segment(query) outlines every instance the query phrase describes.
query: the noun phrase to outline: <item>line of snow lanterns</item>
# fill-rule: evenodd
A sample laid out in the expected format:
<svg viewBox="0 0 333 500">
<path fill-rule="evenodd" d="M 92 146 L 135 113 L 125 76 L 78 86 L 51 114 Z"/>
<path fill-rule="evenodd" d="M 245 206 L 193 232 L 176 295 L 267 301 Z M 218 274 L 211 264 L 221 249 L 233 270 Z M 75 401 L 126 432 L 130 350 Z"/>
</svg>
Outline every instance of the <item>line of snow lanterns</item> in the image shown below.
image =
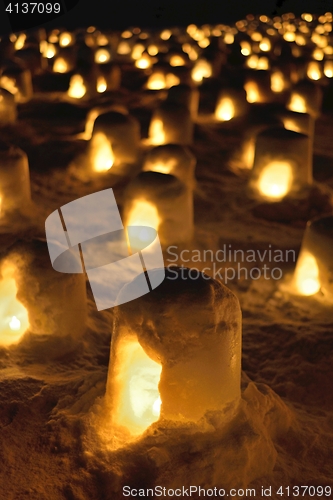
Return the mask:
<svg viewBox="0 0 333 500">
<path fill-rule="evenodd" d="M 311 296 L 320 292 L 329 302 L 333 302 L 333 263 L 332 252 L 333 230 L 333 215 L 319 217 L 308 222 L 303 239 L 292 282 L 292 288 L 294 293 L 305 296 Z"/>
<path fill-rule="evenodd" d="M 57 356 L 70 351 L 74 348 L 85 329 L 86 319 L 86 284 L 84 274 L 73 274 L 73 264 L 76 256 L 69 251 L 63 260 L 68 266 L 70 273 L 58 273 L 50 266 L 47 245 L 44 240 L 23 240 L 17 242 L 4 252 L 0 265 L 0 345 L 8 347 L 23 341 L 34 342 L 35 348 L 51 357 Z"/>
<path fill-rule="evenodd" d="M 249 184 L 250 192 L 256 197 L 272 201 L 279 201 L 287 196 L 297 198 L 302 197 L 307 193 L 312 182 L 312 156 L 310 155 L 309 140 L 308 136 L 289 130 L 282 128 L 272 128 L 259 133 L 256 140 L 254 163 Z"/>
<path fill-rule="evenodd" d="M 166 277 L 162 284 L 151 292 L 136 300 L 117 307 L 114 322 L 106 394 L 106 401 L 111 422 L 115 448 L 123 446 L 141 436 L 149 426 L 160 419 L 185 424 L 189 422 L 198 422 L 209 412 L 224 412 L 225 416 L 234 412 L 240 399 L 241 347 L 241 313 L 238 300 L 223 284 L 201 273 L 193 281 L 189 268 L 165 268 Z M 119 295 L 126 294 L 127 284 Z"/>
</svg>

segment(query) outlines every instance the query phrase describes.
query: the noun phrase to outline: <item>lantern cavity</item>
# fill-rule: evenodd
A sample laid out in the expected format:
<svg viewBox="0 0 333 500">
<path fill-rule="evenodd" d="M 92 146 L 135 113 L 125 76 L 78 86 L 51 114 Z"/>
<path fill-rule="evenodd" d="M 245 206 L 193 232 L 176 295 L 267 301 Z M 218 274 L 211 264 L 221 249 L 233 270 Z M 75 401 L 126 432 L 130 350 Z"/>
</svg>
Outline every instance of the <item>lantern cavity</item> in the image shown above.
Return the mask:
<svg viewBox="0 0 333 500">
<path fill-rule="evenodd" d="M 158 146 L 152 149 L 148 154 L 144 162 L 143 171 L 150 171 L 159 172 L 165 174 L 170 174 L 176 177 L 188 187 L 194 187 L 194 173 L 196 164 L 196 160 L 195 158 L 188 148 L 174 144 L 167 144 L 169 145 Z"/>
<path fill-rule="evenodd" d="M 137 163 L 139 154 L 140 138 L 140 126 L 137 120 L 132 116 L 114 111 L 109 111 L 98 116 L 94 122 L 92 136 L 89 145 L 88 155 L 89 157 L 89 170 L 93 172 L 108 172 L 112 167 L 112 174 L 119 175 L 126 175 L 131 172 L 132 165 Z"/>
<path fill-rule="evenodd" d="M 29 169 L 27 156 L 23 151 L 11 145 L 0 143 L 0 220 L 13 212 L 23 212 L 31 202 Z"/>
<path fill-rule="evenodd" d="M 119 438 L 118 444 L 137 438 L 153 423 L 161 419 L 175 422 L 171 425 L 200 421 L 207 413 L 233 411 L 237 406 L 240 396 L 241 354 L 241 313 L 238 299 L 224 285 L 202 273 L 198 274 L 194 280 L 191 276 L 191 269 L 171 267 L 166 269 L 166 277 L 162 284 L 150 293 L 137 300 L 123 304 L 116 309 L 113 330 L 106 396 L 114 435 Z M 126 293 L 127 284 L 119 294 Z"/>
<path fill-rule="evenodd" d="M 255 150 L 254 164 L 250 181 L 249 186 L 251 194 L 260 199 L 265 199 L 269 201 L 281 201 L 285 196 L 297 198 L 308 194 L 308 189 L 312 182 L 312 158 L 310 157 L 309 138 L 305 135 L 281 128 L 271 128 L 257 135 Z"/>
<path fill-rule="evenodd" d="M 74 349 L 86 329 L 86 283 L 84 274 L 57 273 L 50 264 L 47 245 L 45 240 L 36 240 L 20 241 L 11 246 L 2 258 L 1 274 L 3 278 L 7 278 L 9 271 L 17 292 L 17 298 L 27 311 L 28 319 L 21 318 L 22 311 L 13 312 L 12 317 L 16 317 L 23 325 L 27 321 L 29 325 L 29 335 L 24 337 L 36 354 L 40 353 L 52 357 L 60 356 Z M 68 260 L 68 265 L 76 260 L 74 253 Z M 18 327 L 19 323 L 14 319 L 11 325 Z M 12 296 L 8 295 L 7 301 Z"/>
<path fill-rule="evenodd" d="M 188 242 L 192 239 L 194 230 L 193 217 L 193 190 L 178 179 L 173 175 L 156 172 L 142 172 L 128 185 L 124 197 L 124 226 L 149 226 L 157 230 L 162 245 L 179 244 Z"/>
<path fill-rule="evenodd" d="M 173 144 L 190 145 L 193 139 L 193 132 L 194 126 L 191 118 L 191 114 L 185 105 L 175 103 L 166 101 L 159 106 L 154 112 L 152 116 L 149 128 L 149 142 L 153 145 Z"/>
<path fill-rule="evenodd" d="M 333 232 L 333 216 L 330 215 L 314 219 L 308 222 L 296 266 L 293 279 L 293 291 L 300 295 L 307 296 L 315 295 L 320 291 L 329 302 L 333 302 L 333 261 L 332 254 Z"/>
<path fill-rule="evenodd" d="M 268 71 L 264 70 L 254 70 L 249 73 L 245 80 L 244 87 L 246 94 L 246 98 L 249 103 L 267 103 L 272 101 L 273 97 L 271 89 L 270 75 Z"/>
<path fill-rule="evenodd" d="M 232 119 L 246 114 L 248 110 L 248 104 L 246 98 L 246 94 L 245 90 L 241 89 L 239 90 L 230 88 L 226 88 L 219 93 L 215 110 L 215 118 L 219 121 L 229 121 Z"/>
</svg>

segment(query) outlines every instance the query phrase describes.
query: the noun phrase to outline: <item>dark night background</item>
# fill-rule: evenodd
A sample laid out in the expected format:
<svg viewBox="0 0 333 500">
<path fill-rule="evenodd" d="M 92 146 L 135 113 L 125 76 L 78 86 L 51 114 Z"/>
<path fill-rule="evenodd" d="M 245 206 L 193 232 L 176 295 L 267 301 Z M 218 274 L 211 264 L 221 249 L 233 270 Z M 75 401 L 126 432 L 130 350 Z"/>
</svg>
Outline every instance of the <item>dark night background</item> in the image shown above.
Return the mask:
<svg viewBox="0 0 333 500">
<path fill-rule="evenodd" d="M 265 14 L 269 16 L 280 15 L 286 12 L 293 12 L 297 15 L 303 12 L 310 12 L 316 14 L 332 11 L 333 5 L 333 0 L 254 0 L 250 1 L 240 0 L 79 0 L 76 6 L 69 12 L 63 16 L 57 18 L 45 25 L 46 28 L 61 27 L 72 29 L 92 25 L 107 29 L 122 29 L 132 26 L 137 26 L 149 28 L 171 26 L 185 26 L 191 23 L 199 24 L 216 24 L 220 23 L 229 24 L 233 23 L 249 14 Z M 76 4 L 76 0 L 64 0 L 68 6 L 72 2 Z M 0 0 L 0 4 L 7 4 L 9 0 Z"/>
<path fill-rule="evenodd" d="M 142 27 L 159 27 L 175 25 L 186 25 L 192 23 L 200 24 L 229 23 L 235 22 L 250 13 L 255 14 L 278 15 L 288 11 L 300 14 L 307 11 L 320 14 L 332 10 L 333 0 L 254 0 L 250 1 L 240 0 L 79 0 L 78 4 L 64 19 L 63 24 L 70 28 L 92 24 L 106 28 L 120 29 L 135 25 Z"/>
</svg>

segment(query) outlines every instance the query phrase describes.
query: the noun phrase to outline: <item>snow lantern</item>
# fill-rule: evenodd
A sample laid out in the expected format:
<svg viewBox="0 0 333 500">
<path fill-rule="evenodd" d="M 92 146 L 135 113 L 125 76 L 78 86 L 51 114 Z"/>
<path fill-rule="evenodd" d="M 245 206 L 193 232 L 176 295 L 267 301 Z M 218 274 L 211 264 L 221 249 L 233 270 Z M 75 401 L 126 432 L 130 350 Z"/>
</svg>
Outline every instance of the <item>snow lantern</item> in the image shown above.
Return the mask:
<svg viewBox="0 0 333 500">
<path fill-rule="evenodd" d="M 197 88 L 184 84 L 175 85 L 170 88 L 168 92 L 167 101 L 174 103 L 178 105 L 185 105 L 193 119 L 197 118 L 199 103 L 199 92 Z"/>
<path fill-rule="evenodd" d="M 231 88 L 224 88 L 219 94 L 215 110 L 215 118 L 219 121 L 228 121 L 234 118 L 245 114 L 248 109 L 248 105 L 246 99 L 246 92 L 241 89 L 239 90 Z"/>
<path fill-rule="evenodd" d="M 313 118 L 318 118 L 321 112 L 323 94 L 321 89 L 319 85 L 312 81 L 308 80 L 309 81 L 302 81 L 295 85 L 291 92 L 289 100 L 287 104 L 289 110 L 301 113 L 306 113 L 310 114 Z"/>
<path fill-rule="evenodd" d="M 148 154 L 144 162 L 143 171 L 151 171 L 174 175 L 176 177 L 189 187 L 193 187 L 194 183 L 194 172 L 196 164 L 196 160 L 195 158 L 188 148 L 175 144 L 166 144 L 168 145 L 157 146 L 152 149 Z"/>
<path fill-rule="evenodd" d="M 282 128 L 271 128 L 258 134 L 256 141 L 255 150 L 254 164 L 249 186 L 254 195 L 259 198 L 271 201 L 279 201 L 287 196 L 294 197 L 302 196 L 312 182 L 312 159 L 310 156 L 309 140 L 308 136 Z"/>
<path fill-rule="evenodd" d="M 153 227 L 157 231 L 162 245 L 179 244 L 187 242 L 191 240 L 193 235 L 193 190 L 178 179 L 173 175 L 156 172 L 142 172 L 128 185 L 124 197 L 124 226 L 148 226 Z"/>
<path fill-rule="evenodd" d="M 191 145 L 193 138 L 193 123 L 191 117 L 191 113 L 185 105 L 179 104 L 172 102 L 164 101 L 153 113 L 149 128 L 149 142 L 153 145 L 174 144 Z"/>
<path fill-rule="evenodd" d="M 74 99 L 80 99 L 84 97 L 86 95 L 87 91 L 86 83 L 83 76 L 79 74 L 75 74 L 71 76 L 69 84 L 69 88 L 67 92 L 68 96 Z"/>
<path fill-rule="evenodd" d="M 333 301 L 333 262 L 332 253 L 333 231 L 333 215 L 328 215 L 316 218 L 308 222 L 303 239 L 293 278 L 293 288 L 297 294 L 305 296 L 311 296 L 321 291 L 329 301 Z"/>
<path fill-rule="evenodd" d="M 25 153 L 17 147 L 4 143 L 0 143 L 0 219 L 15 211 L 24 211 L 27 205 L 31 202 L 30 183 L 28 159 Z"/>
<path fill-rule="evenodd" d="M 88 151 L 90 170 L 96 173 L 106 172 L 112 169 L 112 173 L 116 175 L 126 175 L 131 165 L 135 164 L 138 160 L 140 141 L 140 126 L 137 120 L 131 115 L 115 111 L 109 111 L 99 115 L 94 121 L 93 130 Z"/>
<path fill-rule="evenodd" d="M 208 413 L 234 411 L 240 398 L 241 352 L 241 313 L 238 300 L 232 292 L 221 283 L 197 271 L 195 279 L 188 268 L 170 267 L 165 269 L 166 278 L 156 289 L 140 298 L 117 307 L 114 321 L 106 395 L 106 401 L 110 414 L 110 422 L 117 447 L 140 437 L 151 424 L 161 419 L 180 425 L 192 422 L 198 422 Z M 119 294 L 126 293 L 127 284 Z"/>
<path fill-rule="evenodd" d="M 33 94 L 32 79 L 30 70 L 24 67 L 20 64 L 13 64 L 4 68 L 0 75 L 0 86 L 10 92 L 14 97 L 16 102 L 25 102 L 31 99 Z"/>
<path fill-rule="evenodd" d="M 264 70 L 252 70 L 248 75 L 245 80 L 244 87 L 246 94 L 246 100 L 250 103 L 266 103 L 272 101 L 272 94 L 270 82 L 270 75 L 268 71 Z"/>
<path fill-rule="evenodd" d="M 11 124 L 15 122 L 17 115 L 17 107 L 14 95 L 8 91 L 0 88 L 0 126 Z"/>
<path fill-rule="evenodd" d="M 23 335 L 29 330 L 29 336 L 31 341 L 36 343 L 36 348 L 47 346 L 48 355 L 52 357 L 72 350 L 75 343 L 81 336 L 85 329 L 86 315 L 86 283 L 84 274 L 57 273 L 50 264 L 46 241 L 39 239 L 19 241 L 6 250 L 0 264 L 0 293 L 1 297 L 0 316 L 0 344 L 9 345 L 23 339 Z M 72 253 L 67 259 L 68 264 L 70 260 L 75 261 L 76 256 Z"/>
</svg>

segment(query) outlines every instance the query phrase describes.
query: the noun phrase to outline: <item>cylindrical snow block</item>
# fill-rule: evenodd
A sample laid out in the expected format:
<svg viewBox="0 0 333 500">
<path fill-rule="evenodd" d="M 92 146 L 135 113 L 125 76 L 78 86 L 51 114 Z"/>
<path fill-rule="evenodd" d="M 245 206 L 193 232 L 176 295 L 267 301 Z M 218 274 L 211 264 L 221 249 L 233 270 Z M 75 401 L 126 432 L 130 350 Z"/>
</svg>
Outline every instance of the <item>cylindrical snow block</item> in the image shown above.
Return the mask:
<svg viewBox="0 0 333 500">
<path fill-rule="evenodd" d="M 180 84 L 171 87 L 168 92 L 167 101 L 179 105 L 185 105 L 193 119 L 197 118 L 199 103 L 199 92 L 197 88 L 184 84 Z"/>
<path fill-rule="evenodd" d="M 109 111 L 98 116 L 94 123 L 92 135 L 89 147 L 89 157 L 90 169 L 97 171 L 107 170 L 112 168 L 112 173 L 116 175 L 127 175 L 132 165 L 137 163 L 139 155 L 140 139 L 140 125 L 138 121 L 130 115 L 114 111 Z"/>
<path fill-rule="evenodd" d="M 249 71 L 245 79 L 244 88 L 246 92 L 246 98 L 249 103 L 265 103 L 272 102 L 273 98 L 271 88 L 270 79 L 270 75 L 268 71 L 264 70 L 254 70 L 250 72 Z"/>
<path fill-rule="evenodd" d="M 321 111 L 323 94 L 321 89 L 319 85 L 311 81 L 305 81 L 303 80 L 293 87 L 290 96 L 287 106 L 291 111 L 302 113 L 307 113 L 311 115 L 315 120 L 320 115 Z"/>
<path fill-rule="evenodd" d="M 241 312 L 238 300 L 234 294 L 222 284 L 202 273 L 185 268 L 170 267 L 165 269 L 166 276 L 162 284 L 145 296 L 117 307 L 114 322 L 106 395 L 107 406 L 110 413 L 110 422 L 120 445 L 142 434 L 147 427 L 161 418 L 179 423 L 197 422 L 207 414 L 213 412 L 234 412 L 240 399 L 241 353 Z M 127 284 L 119 294 L 126 293 Z"/>
<path fill-rule="evenodd" d="M 246 92 L 242 89 L 225 88 L 220 91 L 217 100 L 215 111 L 215 118 L 220 121 L 228 121 L 236 117 L 241 116 L 247 113 L 248 109 L 248 104 L 246 98 Z"/>
<path fill-rule="evenodd" d="M 27 331 L 22 339 L 31 342 L 31 349 L 37 353 L 43 353 L 47 357 L 57 357 L 72 350 L 85 331 L 86 325 L 86 283 L 84 273 L 78 274 L 59 273 L 53 269 L 50 261 L 47 244 L 44 240 L 18 241 L 8 249 L 1 262 L 1 277 L 6 279 L 14 280 L 14 287 L 16 287 L 17 299 L 26 311 L 28 320 Z M 15 310 L 18 306 L 14 303 L 11 314 L 13 326 L 17 326 L 14 317 L 23 321 L 21 309 L 16 315 Z M 0 294 L 3 284 L 0 280 Z"/>
<path fill-rule="evenodd" d="M 13 65 L 5 68 L 0 77 L 0 86 L 4 88 L 13 94 L 16 102 L 25 102 L 32 98 L 33 92 L 31 73 L 28 69 L 24 68 L 19 65 Z"/>
<path fill-rule="evenodd" d="M 194 128 L 190 112 L 185 105 L 177 104 L 173 102 L 164 102 L 155 110 L 152 116 L 149 128 L 149 139 L 152 145 L 174 144 L 189 145 L 193 142 L 193 130 Z"/>
<path fill-rule="evenodd" d="M 333 302 L 333 258 L 332 254 L 333 236 L 333 216 L 329 215 L 316 218 L 308 222 L 303 239 L 301 249 L 296 266 L 293 281 L 293 288 L 297 294 L 308 296 L 321 292 L 329 302 Z"/>
<path fill-rule="evenodd" d="M 271 128 L 259 134 L 256 139 L 254 164 L 249 186 L 251 193 L 256 197 L 273 201 L 278 201 L 286 196 L 291 197 L 300 197 L 307 193 L 309 185 L 312 183 L 312 158 L 310 157 L 309 140 L 308 136 L 282 128 Z"/>
<path fill-rule="evenodd" d="M 183 146 L 172 144 L 166 144 L 168 145 L 158 146 L 152 149 L 148 154 L 144 162 L 143 171 L 153 171 L 165 174 L 170 174 L 176 177 L 190 188 L 194 186 L 194 174 L 196 163 L 196 159 L 189 149 Z"/>
<path fill-rule="evenodd" d="M 2 143 L 0 143 L 0 194 L 1 204 L 0 217 L 5 216 L 9 213 L 15 211 L 23 211 L 27 205 L 31 202 L 30 183 L 28 160 L 26 154 L 21 150 L 14 146 Z"/>
<path fill-rule="evenodd" d="M 0 88 L 0 126 L 11 124 L 15 122 L 17 115 L 17 108 L 14 95 L 8 91 Z"/>
<path fill-rule="evenodd" d="M 194 230 L 193 221 L 193 190 L 178 179 L 173 175 L 156 172 L 142 172 L 129 184 L 125 192 L 124 197 L 123 218 L 124 226 L 150 226 L 157 230 L 162 245 L 167 246 L 173 244 L 180 244 L 188 242 L 192 239 Z"/>
</svg>

